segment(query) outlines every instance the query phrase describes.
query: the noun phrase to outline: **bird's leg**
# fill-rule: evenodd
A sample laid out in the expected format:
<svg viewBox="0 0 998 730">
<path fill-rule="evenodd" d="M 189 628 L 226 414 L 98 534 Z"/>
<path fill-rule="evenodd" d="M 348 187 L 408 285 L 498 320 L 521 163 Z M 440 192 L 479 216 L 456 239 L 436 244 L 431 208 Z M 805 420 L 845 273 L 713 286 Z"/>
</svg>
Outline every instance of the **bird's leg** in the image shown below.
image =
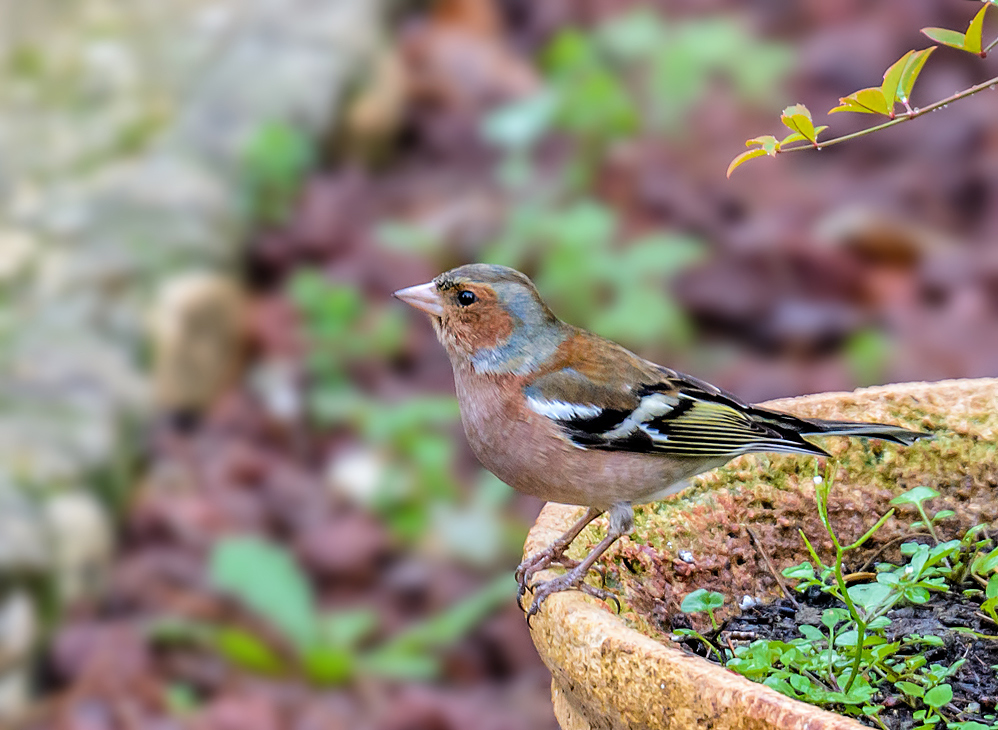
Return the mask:
<svg viewBox="0 0 998 730">
<path fill-rule="evenodd" d="M 602 514 L 604 510 L 590 507 L 582 517 L 568 530 L 547 547 L 523 560 L 515 571 L 515 577 L 519 585 L 517 599 L 519 605 L 527 589 L 527 584 L 536 573 L 554 564 L 564 565 L 569 562 L 568 567 L 574 567 L 578 564 L 564 556 L 564 552 L 585 527 Z"/>
<path fill-rule="evenodd" d="M 537 614 L 543 602 L 554 593 L 575 588 L 602 600 L 612 599 L 617 602 L 619 610 L 619 601 L 606 591 L 586 584 L 585 579 L 589 570 L 610 546 L 618 539 L 633 529 L 633 510 L 630 503 L 622 502 L 613 505 L 609 512 L 609 528 L 607 534 L 575 568 L 562 575 L 539 584 L 533 587 L 534 599 L 527 614 L 528 624 L 531 617 Z"/>
</svg>

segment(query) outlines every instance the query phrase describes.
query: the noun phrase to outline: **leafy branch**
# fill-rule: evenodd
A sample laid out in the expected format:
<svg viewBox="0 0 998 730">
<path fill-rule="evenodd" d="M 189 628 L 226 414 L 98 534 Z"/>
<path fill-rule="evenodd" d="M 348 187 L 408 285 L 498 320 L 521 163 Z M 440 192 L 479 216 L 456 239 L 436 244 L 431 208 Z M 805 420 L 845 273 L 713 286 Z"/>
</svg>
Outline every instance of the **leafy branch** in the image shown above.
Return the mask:
<svg viewBox="0 0 998 730">
<path fill-rule="evenodd" d="M 885 129 L 919 117 L 951 103 L 997 86 L 998 76 L 990 79 L 921 108 L 911 107 L 910 100 L 912 90 L 928 59 L 938 46 L 934 45 L 926 49 L 909 51 L 885 71 L 882 85 L 859 90 L 839 99 L 839 105 L 829 110 L 829 114 L 844 112 L 872 114 L 888 117 L 888 121 L 848 134 L 826 140 L 819 140 L 819 136 L 828 126 L 815 126 L 810 110 L 802 103 L 785 108 L 780 120 L 792 133 L 781 139 L 768 135 L 752 138 L 745 143 L 750 148 L 733 159 L 727 170 L 728 177 L 740 166 L 751 159 L 807 149 L 822 149 Z M 998 43 L 998 37 L 984 47 L 982 37 L 984 20 L 989 6 L 998 4 L 998 0 L 986 0 L 964 32 L 932 27 L 922 29 L 922 33 L 937 43 L 985 58 Z M 903 111 L 897 112 L 897 105 L 903 106 Z"/>
</svg>

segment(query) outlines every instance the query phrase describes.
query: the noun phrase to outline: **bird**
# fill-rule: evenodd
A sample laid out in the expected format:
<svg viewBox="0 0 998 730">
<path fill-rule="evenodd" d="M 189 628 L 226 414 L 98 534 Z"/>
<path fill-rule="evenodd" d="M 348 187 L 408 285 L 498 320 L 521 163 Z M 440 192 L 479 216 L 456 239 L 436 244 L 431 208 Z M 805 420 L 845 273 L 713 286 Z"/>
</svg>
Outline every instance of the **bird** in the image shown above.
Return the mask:
<svg viewBox="0 0 998 730">
<path fill-rule="evenodd" d="M 824 449 L 806 440 L 804 436 L 849 436 L 880 439 L 906 445 L 930 435 L 893 425 L 803 418 L 747 403 L 709 383 L 645 359 L 610 340 L 560 320 L 545 303 L 530 278 L 510 267 L 477 263 L 453 268 L 429 282 L 394 291 L 394 297 L 427 314 L 452 366 L 463 427 L 470 447 L 482 465 L 515 490 L 544 500 L 587 507 L 582 517 L 546 548 L 525 558 L 516 569 L 519 604 L 529 589 L 533 597 L 527 616 L 528 623 L 552 594 L 573 588 L 603 600 L 617 600 L 608 592 L 584 582 L 589 571 L 612 544 L 633 529 L 633 506 L 661 500 L 686 488 L 691 477 L 720 466 L 743 453 L 768 452 L 829 456 Z M 566 557 L 566 550 L 585 527 L 604 513 L 609 517 L 607 535 L 579 562 Z M 568 571 L 544 582 L 532 583 L 537 573 L 557 564 Z"/>
</svg>

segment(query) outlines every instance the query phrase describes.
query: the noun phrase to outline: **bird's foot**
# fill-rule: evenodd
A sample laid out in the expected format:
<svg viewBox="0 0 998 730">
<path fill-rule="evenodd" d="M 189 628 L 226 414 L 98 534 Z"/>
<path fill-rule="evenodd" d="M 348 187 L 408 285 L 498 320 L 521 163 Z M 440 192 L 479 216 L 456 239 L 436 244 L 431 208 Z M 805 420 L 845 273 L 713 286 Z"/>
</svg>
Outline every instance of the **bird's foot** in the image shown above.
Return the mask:
<svg viewBox="0 0 998 730">
<path fill-rule="evenodd" d="M 616 605 L 617 613 L 622 609 L 618 598 L 608 591 L 593 586 L 585 582 L 586 571 L 580 571 L 578 567 L 569 572 L 547 581 L 538 584 L 532 587 L 533 600 L 526 617 L 529 626 L 531 618 L 538 613 L 543 602 L 550 596 L 558 592 L 575 589 L 603 601 L 613 601 Z"/>
<path fill-rule="evenodd" d="M 579 561 L 564 556 L 564 548 L 554 547 L 549 547 L 523 560 L 515 571 L 515 578 L 518 584 L 517 602 L 519 607 L 523 610 L 522 599 L 528 590 L 531 579 L 539 572 L 555 565 L 573 569 L 578 566 Z"/>
</svg>

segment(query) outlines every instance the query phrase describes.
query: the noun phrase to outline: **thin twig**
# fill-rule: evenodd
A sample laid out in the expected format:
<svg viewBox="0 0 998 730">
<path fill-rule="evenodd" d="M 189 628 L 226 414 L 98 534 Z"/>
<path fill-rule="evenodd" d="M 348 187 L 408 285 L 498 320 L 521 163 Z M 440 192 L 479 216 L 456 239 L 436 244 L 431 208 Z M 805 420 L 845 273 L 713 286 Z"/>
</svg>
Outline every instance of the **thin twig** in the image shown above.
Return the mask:
<svg viewBox="0 0 998 730">
<path fill-rule="evenodd" d="M 745 524 L 745 528 L 768 569 L 773 576 L 781 590 L 785 598 L 789 600 L 795 608 L 799 610 L 800 606 L 785 584 L 781 576 L 771 561 L 761 542 L 754 532 L 751 527 Z"/>
<path fill-rule="evenodd" d="M 776 151 L 782 153 L 803 150 L 823 149 L 847 141 L 909 121 L 956 101 L 973 95 L 998 84 L 998 76 L 988 80 L 926 106 L 898 115 L 886 122 L 849 134 L 829 140 L 789 147 L 782 147 Z M 988 46 L 989 50 L 994 45 L 994 42 Z"/>
</svg>

